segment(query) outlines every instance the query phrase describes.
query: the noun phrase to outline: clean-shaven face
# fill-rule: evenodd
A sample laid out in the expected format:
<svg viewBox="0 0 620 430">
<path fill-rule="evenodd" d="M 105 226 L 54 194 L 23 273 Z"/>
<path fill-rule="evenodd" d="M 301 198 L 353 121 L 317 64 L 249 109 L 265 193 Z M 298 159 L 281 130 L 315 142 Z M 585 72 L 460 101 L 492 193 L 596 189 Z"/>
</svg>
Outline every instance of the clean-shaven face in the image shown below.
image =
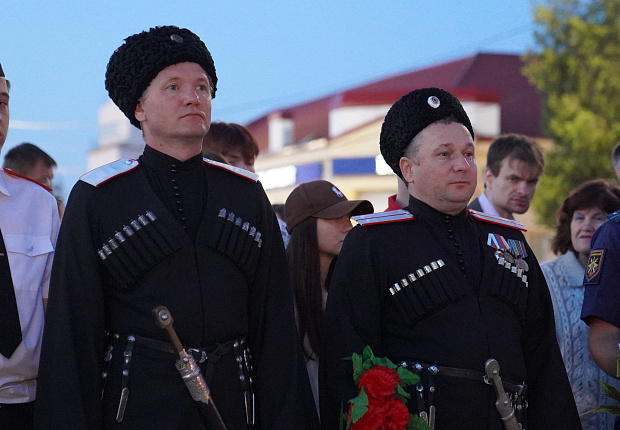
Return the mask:
<svg viewBox="0 0 620 430">
<path fill-rule="evenodd" d="M 140 122 L 145 137 L 151 144 L 155 141 L 164 142 L 176 140 L 203 138 L 207 133 L 211 123 L 211 90 L 206 73 L 201 66 L 195 63 L 185 62 L 169 66 L 159 72 L 147 88 L 136 108 L 135 115 Z"/>
<path fill-rule="evenodd" d="M 496 177 L 488 168 L 485 172 L 485 177 L 486 185 L 485 194 L 501 216 L 507 218 L 513 218 L 512 213 L 523 214 L 528 210 L 535 193 L 538 182 L 542 173 L 541 169 L 537 166 L 530 165 L 516 159 L 509 157 L 501 161 L 499 173 Z"/>
<path fill-rule="evenodd" d="M 477 179 L 477 169 L 474 142 L 467 128 L 459 123 L 453 122 L 448 124 L 436 123 L 430 125 L 420 132 L 418 137 L 421 141 L 416 158 L 411 160 L 411 172 L 407 180 L 410 184 L 409 189 L 413 196 L 439 211 L 449 214 L 455 214 L 465 209 L 476 187 Z"/>
</svg>

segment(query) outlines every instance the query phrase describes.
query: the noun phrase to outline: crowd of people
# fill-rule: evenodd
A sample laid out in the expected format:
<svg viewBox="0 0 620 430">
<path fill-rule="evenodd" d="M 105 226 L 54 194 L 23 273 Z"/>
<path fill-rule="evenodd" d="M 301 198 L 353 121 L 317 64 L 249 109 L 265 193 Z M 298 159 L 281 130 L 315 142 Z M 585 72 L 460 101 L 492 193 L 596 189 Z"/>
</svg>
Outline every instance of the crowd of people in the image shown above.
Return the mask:
<svg viewBox="0 0 620 430">
<path fill-rule="evenodd" d="M 616 386 L 620 375 L 620 185 L 601 179 L 585 182 L 570 193 L 558 211 L 552 261 L 539 263 L 522 232 L 527 228 L 513 217 L 528 211 L 544 168 L 544 153 L 535 139 L 515 134 L 500 135 L 488 148 L 483 193 L 473 200 L 478 173 L 474 128 L 458 98 L 441 88 L 421 88 L 404 95 L 387 111 L 378 143 L 382 155 L 399 180 L 385 212 L 376 212 L 368 200 L 349 200 L 335 184 L 321 179 L 297 185 L 283 204 L 272 204 L 253 169 L 260 148 L 251 133 L 240 124 L 210 121 L 218 80 L 213 59 L 202 39 L 188 29 L 162 25 L 128 37 L 109 59 L 104 84 L 112 101 L 142 133 L 146 146 L 138 160 L 119 160 L 84 174 L 69 194 L 66 208 L 51 188 L 56 161 L 34 144 L 24 143 L 6 152 L 0 183 L 0 429 L 338 429 L 351 419 L 349 401 L 361 394 L 354 378 L 352 357 L 370 347 L 377 357 L 384 357 L 418 376 L 406 407 L 432 430 L 567 429 L 612 430 L 617 418 L 596 408 L 611 403 L 600 382 Z M 0 65 L 0 150 L 8 133 L 10 85 Z M 387 408 L 372 428 L 398 428 Z M 612 162 L 620 181 L 620 142 L 612 151 Z M 371 390 L 366 406 L 379 401 Z M 354 420 L 369 420 L 369 412 Z"/>
</svg>

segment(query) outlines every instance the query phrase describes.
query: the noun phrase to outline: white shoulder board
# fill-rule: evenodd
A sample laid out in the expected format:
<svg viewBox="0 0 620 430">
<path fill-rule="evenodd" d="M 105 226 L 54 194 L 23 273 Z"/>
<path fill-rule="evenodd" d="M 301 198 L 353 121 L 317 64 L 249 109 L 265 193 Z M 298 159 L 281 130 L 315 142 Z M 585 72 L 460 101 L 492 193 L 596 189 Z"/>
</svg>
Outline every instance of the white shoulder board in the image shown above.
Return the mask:
<svg viewBox="0 0 620 430">
<path fill-rule="evenodd" d="M 135 169 L 139 164 L 138 160 L 128 159 L 121 159 L 114 162 L 101 166 L 90 171 L 81 176 L 80 180 L 96 187 L 116 177 Z"/>
<path fill-rule="evenodd" d="M 207 164 L 227 170 L 239 176 L 241 176 L 254 182 L 257 182 L 259 177 L 258 174 L 233 166 L 206 158 L 204 158 L 204 162 Z"/>
<path fill-rule="evenodd" d="M 403 209 L 396 210 L 370 214 L 357 216 L 351 218 L 363 226 L 405 221 L 411 220 L 415 217 L 411 213 Z"/>
<path fill-rule="evenodd" d="M 527 230 L 524 225 L 515 220 L 508 219 L 501 217 L 470 209 L 468 210 L 471 216 L 479 220 L 512 228 L 524 231 L 528 231 Z"/>
</svg>

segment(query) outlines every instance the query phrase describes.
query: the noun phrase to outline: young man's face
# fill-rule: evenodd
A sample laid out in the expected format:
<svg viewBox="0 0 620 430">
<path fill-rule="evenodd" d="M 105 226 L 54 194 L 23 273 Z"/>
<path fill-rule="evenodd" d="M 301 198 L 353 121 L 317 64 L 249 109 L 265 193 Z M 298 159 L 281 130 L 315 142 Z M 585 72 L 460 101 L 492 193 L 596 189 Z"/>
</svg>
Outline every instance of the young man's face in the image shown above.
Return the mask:
<svg viewBox="0 0 620 430">
<path fill-rule="evenodd" d="M 41 184 L 42 184 L 50 188 L 52 187 L 52 180 L 54 176 L 53 166 L 47 166 L 43 160 L 38 160 L 35 164 L 25 175 Z"/>
<path fill-rule="evenodd" d="M 231 165 L 247 170 L 251 172 L 255 172 L 254 164 L 255 162 L 255 157 L 246 158 L 240 148 L 231 148 L 222 154 Z"/>
<path fill-rule="evenodd" d="M 406 157 L 401 158 L 401 170 L 408 183 L 411 195 L 443 213 L 455 214 L 465 209 L 476 187 L 477 181 L 477 168 L 475 156 L 475 146 L 472 138 L 466 127 L 459 123 L 454 122 L 449 124 L 433 123 L 420 132 L 421 142 L 416 159 L 410 159 Z M 409 160 L 409 168 L 403 169 L 403 160 Z"/>
<path fill-rule="evenodd" d="M 539 179 L 542 173 L 539 167 L 530 165 L 516 159 L 509 157 L 501 161 L 499 174 L 496 176 L 487 168 L 485 172 L 485 181 L 486 185 L 485 194 L 501 216 L 507 218 L 512 219 L 514 213 L 518 214 L 522 214 L 527 211 L 534 196 Z"/>
<path fill-rule="evenodd" d="M 7 136 L 9 123 L 9 92 L 6 80 L 5 78 L 0 77 L 0 150 L 1 150 L 5 142 Z"/>
<path fill-rule="evenodd" d="M 195 63 L 185 62 L 165 67 L 153 80 L 145 91 L 135 110 L 136 119 L 140 122 L 145 138 L 152 147 L 159 143 L 165 145 L 173 141 L 202 139 L 209 129 L 211 122 L 211 90 L 206 73 L 201 66 Z"/>
</svg>

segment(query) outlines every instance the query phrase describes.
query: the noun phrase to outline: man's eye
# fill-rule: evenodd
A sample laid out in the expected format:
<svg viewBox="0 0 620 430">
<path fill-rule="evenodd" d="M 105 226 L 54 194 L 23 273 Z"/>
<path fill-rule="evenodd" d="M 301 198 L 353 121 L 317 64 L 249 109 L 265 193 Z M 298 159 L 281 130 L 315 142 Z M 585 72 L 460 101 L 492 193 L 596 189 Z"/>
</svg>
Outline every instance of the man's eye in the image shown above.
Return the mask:
<svg viewBox="0 0 620 430">
<path fill-rule="evenodd" d="M 172 90 L 177 90 L 178 88 L 179 87 L 175 84 L 170 84 L 168 88 Z"/>
</svg>

